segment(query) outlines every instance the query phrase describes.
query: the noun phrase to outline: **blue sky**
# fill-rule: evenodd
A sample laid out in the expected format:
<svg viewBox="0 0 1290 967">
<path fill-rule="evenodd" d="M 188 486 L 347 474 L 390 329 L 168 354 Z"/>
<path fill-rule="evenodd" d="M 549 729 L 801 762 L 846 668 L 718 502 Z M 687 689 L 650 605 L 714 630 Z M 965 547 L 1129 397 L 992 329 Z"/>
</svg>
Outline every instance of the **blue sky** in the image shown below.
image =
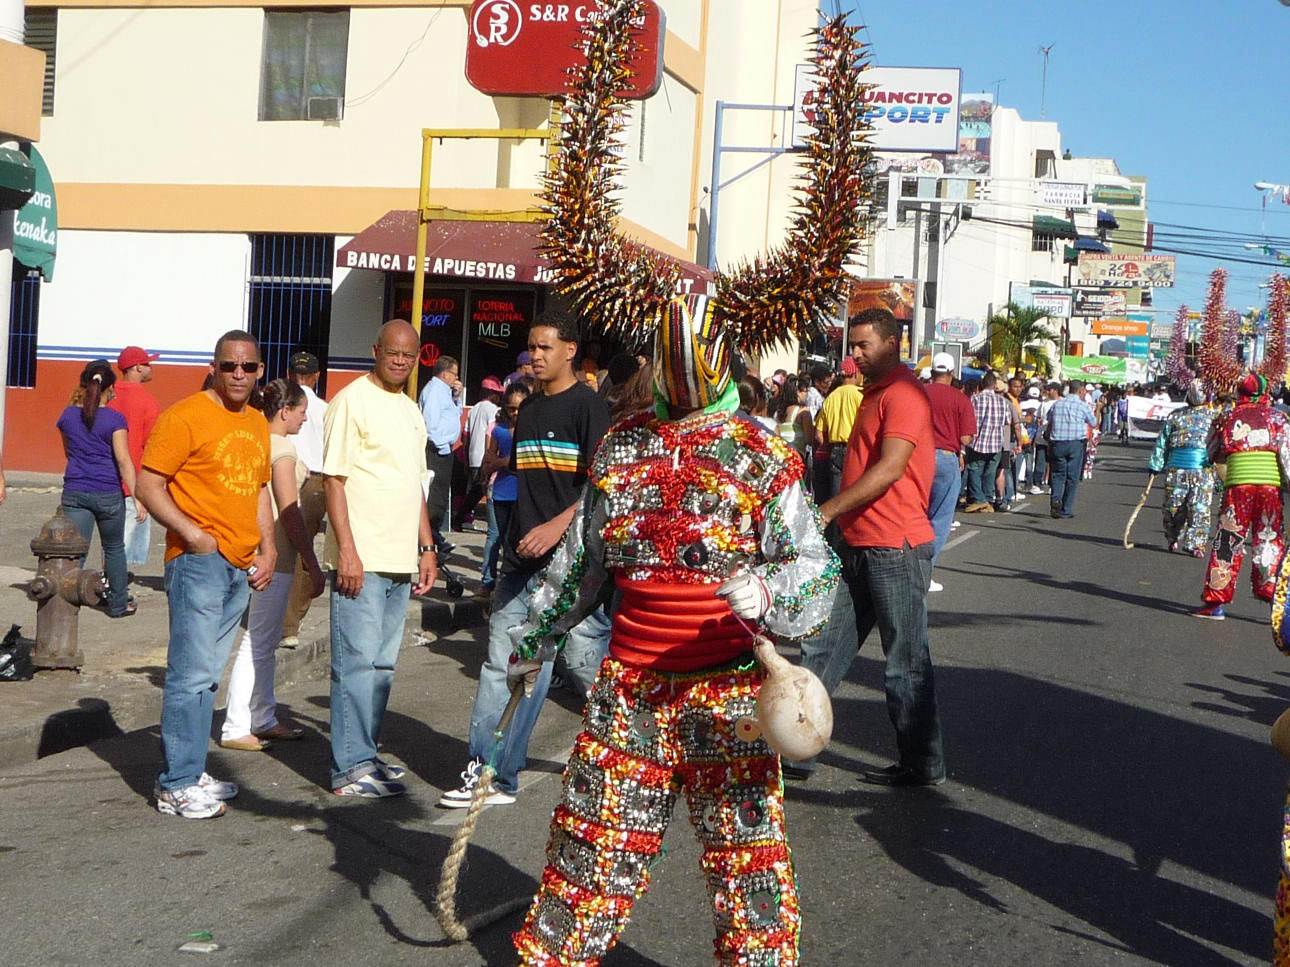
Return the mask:
<svg viewBox="0 0 1290 967">
<path fill-rule="evenodd" d="M 989 3 L 841 1 L 841 8 L 863 25 L 876 64 L 962 68 L 964 92 L 993 91 L 999 80 L 1000 105 L 1016 109 L 1027 121 L 1040 119 L 1043 58 L 1038 47 L 1050 45 L 1044 119 L 1059 123 L 1063 144 L 1078 156 L 1114 156 L 1122 172 L 1149 178 L 1149 213 L 1159 232 L 1184 231 L 1164 225 L 1200 228 L 1202 238 L 1180 246 L 1264 258 L 1216 239 L 1215 230 L 1270 237 L 1274 246 L 1290 253 L 1290 206 L 1272 198 L 1264 214 L 1255 181 L 1290 184 L 1290 8 L 1275 0 L 1229 0 L 1225 4 L 1187 0 L 1058 5 L 1047 0 L 997 0 Z M 1156 305 L 1174 310 L 1181 301 L 1199 311 L 1205 299 L 1208 273 L 1219 264 L 1229 270 L 1228 304 L 1240 309 L 1267 301 L 1258 287 L 1275 268 L 1241 264 L 1217 257 L 1179 257 L 1177 289 L 1156 289 Z M 821 0 L 821 10 L 833 14 L 835 0 Z"/>
</svg>

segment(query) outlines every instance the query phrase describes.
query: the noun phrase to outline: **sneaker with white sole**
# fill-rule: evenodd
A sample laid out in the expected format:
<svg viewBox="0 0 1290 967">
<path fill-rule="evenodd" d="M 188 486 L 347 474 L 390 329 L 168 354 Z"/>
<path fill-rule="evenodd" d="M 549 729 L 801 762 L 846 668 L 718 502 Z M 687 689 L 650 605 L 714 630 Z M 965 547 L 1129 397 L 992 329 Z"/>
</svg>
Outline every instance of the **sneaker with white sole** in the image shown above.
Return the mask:
<svg viewBox="0 0 1290 967">
<path fill-rule="evenodd" d="M 944 586 L 940 583 L 931 579 L 928 589 L 929 592 L 939 592 L 944 590 Z"/>
<path fill-rule="evenodd" d="M 442 808 L 468 808 L 475 794 L 483 764 L 480 759 L 472 759 L 461 774 L 463 783 L 460 787 L 444 792 L 438 801 L 438 806 Z M 484 805 L 502 805 L 511 804 L 516 801 L 516 796 L 501 790 L 490 783 L 489 791 L 484 800 Z"/>
<path fill-rule="evenodd" d="M 1044 489 L 1040 486 L 1036 485 L 1032 485 L 1028 491 L 1030 495 L 1038 495 L 1044 493 Z"/>
<path fill-rule="evenodd" d="M 388 781 L 402 781 L 407 772 L 406 768 L 388 762 L 378 757 L 376 760 L 376 765 L 382 777 Z"/>
<path fill-rule="evenodd" d="M 407 787 L 401 782 L 386 778 L 378 773 L 373 773 L 333 789 L 334 794 L 341 796 L 367 798 L 371 799 L 392 797 L 404 794 Z"/>
<path fill-rule="evenodd" d="M 233 799 L 238 795 L 239 790 L 237 785 L 231 782 L 217 780 L 204 771 L 200 776 L 197 784 L 209 798 L 218 801 Z"/>
<path fill-rule="evenodd" d="M 226 808 L 223 802 L 209 796 L 200 785 L 195 784 L 172 790 L 163 789 L 158 785 L 154 787 L 154 796 L 158 812 L 164 815 L 172 815 L 187 819 L 201 819 L 216 818 L 224 815 Z"/>
</svg>

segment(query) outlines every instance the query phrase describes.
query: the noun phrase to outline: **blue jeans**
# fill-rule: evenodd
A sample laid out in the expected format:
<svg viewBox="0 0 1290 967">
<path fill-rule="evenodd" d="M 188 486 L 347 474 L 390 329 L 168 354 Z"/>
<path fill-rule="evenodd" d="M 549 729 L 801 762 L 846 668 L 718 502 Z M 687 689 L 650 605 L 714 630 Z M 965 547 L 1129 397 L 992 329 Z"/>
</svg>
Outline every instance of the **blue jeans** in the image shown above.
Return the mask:
<svg viewBox="0 0 1290 967">
<path fill-rule="evenodd" d="M 62 493 L 61 504 L 65 514 L 74 524 L 79 534 L 88 541 L 92 541 L 95 525 L 97 523 L 103 550 L 105 575 L 108 583 L 107 613 L 114 616 L 124 614 L 128 605 L 128 574 L 124 544 L 125 498 L 119 490 L 111 493 L 90 493 L 65 489 Z M 81 566 L 86 562 L 82 557 Z"/>
<path fill-rule="evenodd" d="M 512 513 L 515 506 L 515 501 L 495 500 L 490 497 L 486 502 L 487 510 L 488 529 L 483 551 L 483 562 L 481 566 L 481 588 L 492 589 L 496 583 L 498 561 L 501 547 L 500 543 L 509 528 Z"/>
<path fill-rule="evenodd" d="M 1047 484 L 1048 456 L 1048 447 L 1036 445 L 1033 452 L 1033 468 L 1031 474 L 1031 485 L 1043 487 Z"/>
<path fill-rule="evenodd" d="M 1081 440 L 1052 441 L 1052 473 L 1051 506 L 1063 516 L 1072 516 L 1078 487 L 1082 474 L 1085 458 L 1085 441 Z"/>
<path fill-rule="evenodd" d="M 134 497 L 125 497 L 124 538 L 126 565 L 146 565 L 151 539 L 151 515 L 146 516 L 141 523 L 136 520 L 136 503 Z"/>
<path fill-rule="evenodd" d="M 949 535 L 960 490 L 961 481 L 958 455 L 938 448 L 935 453 L 935 474 L 930 491 L 928 514 L 934 533 L 932 563 L 933 567 Z"/>
<path fill-rule="evenodd" d="M 991 453 L 983 453 L 969 448 L 966 455 L 968 482 L 969 503 L 976 504 L 994 502 L 995 479 L 999 465 L 1001 454 L 997 452 Z"/>
<path fill-rule="evenodd" d="M 217 551 L 205 554 L 183 553 L 165 563 L 164 584 L 168 599 L 169 639 L 161 721 L 161 739 L 165 768 L 158 781 L 163 789 L 174 790 L 195 784 L 204 771 L 216 692 L 234 642 L 250 591 L 245 571 L 228 562 Z"/>
<path fill-rule="evenodd" d="M 493 756 L 495 742 L 493 734 L 509 699 L 506 671 L 513 644 L 508 631 L 525 620 L 531 594 L 540 586 L 540 573 L 511 572 L 499 574 L 494 591 L 489 629 L 488 655 L 482 667 L 470 721 L 469 756 L 488 762 Z M 552 663 L 545 663 L 540 671 L 532 694 L 521 700 L 505 736 L 502 748 L 496 758 L 496 786 L 509 793 L 518 789 L 518 773 L 526 764 L 528 742 L 549 689 Z M 609 620 L 603 608 L 595 611 L 568 633 L 561 656 L 565 671 L 584 697 L 593 684 L 607 650 L 610 627 Z"/>
<path fill-rule="evenodd" d="M 924 778 L 936 779 L 945 775 L 941 733 L 927 633 L 926 590 L 930 579 L 933 544 L 929 542 L 916 547 L 888 548 L 843 546 L 839 552 L 842 562 L 842 578 L 826 627 L 801 643 L 801 664 L 818 675 L 830 694 L 837 689 L 870 631 L 877 625 L 886 662 L 884 680 L 888 713 L 896 732 L 900 765 Z M 810 771 L 814 762 L 791 763 Z"/>
<path fill-rule="evenodd" d="M 333 579 L 330 603 L 331 670 L 330 675 L 331 788 L 335 789 L 377 772 L 379 763 L 377 748 L 403 634 L 411 590 L 411 575 L 364 572 L 362 589 L 354 599 L 341 596 Z"/>
</svg>

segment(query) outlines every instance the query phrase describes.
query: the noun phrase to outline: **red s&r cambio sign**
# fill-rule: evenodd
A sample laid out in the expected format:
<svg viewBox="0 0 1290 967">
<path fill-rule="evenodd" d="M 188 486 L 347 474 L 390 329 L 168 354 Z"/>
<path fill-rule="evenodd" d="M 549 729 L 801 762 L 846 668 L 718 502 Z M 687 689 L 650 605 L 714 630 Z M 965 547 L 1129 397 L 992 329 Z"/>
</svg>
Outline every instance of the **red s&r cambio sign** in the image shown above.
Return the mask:
<svg viewBox="0 0 1290 967">
<path fill-rule="evenodd" d="M 587 20 L 599 11 L 594 0 L 561 3 L 527 2 L 520 0 L 474 0 L 468 13 L 468 38 L 465 71 L 468 82 L 483 93 L 496 96 L 562 96 L 568 89 L 567 69 L 585 63 L 579 51 L 581 31 Z M 637 39 L 641 46 L 631 61 L 632 77 L 622 95 L 631 100 L 651 97 L 661 84 L 665 22 L 663 12 L 654 0 L 645 0 L 643 16 L 637 28 Z"/>
</svg>

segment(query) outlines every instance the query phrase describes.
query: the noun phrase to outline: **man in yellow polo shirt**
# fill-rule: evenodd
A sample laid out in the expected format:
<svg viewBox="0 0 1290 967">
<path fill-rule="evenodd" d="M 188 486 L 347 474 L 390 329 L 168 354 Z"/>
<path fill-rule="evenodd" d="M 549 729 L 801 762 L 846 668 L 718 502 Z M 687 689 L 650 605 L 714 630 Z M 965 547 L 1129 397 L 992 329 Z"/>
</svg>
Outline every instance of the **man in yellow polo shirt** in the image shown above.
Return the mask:
<svg viewBox="0 0 1290 967">
<path fill-rule="evenodd" d="M 817 505 L 830 498 L 839 491 L 846 449 L 863 394 L 860 388 L 861 379 L 855 360 L 848 355 L 841 364 L 842 382 L 828 394 L 814 422 L 821 447 L 828 453 L 827 474 L 818 471 L 814 477 L 815 490 L 814 497 Z"/>
<path fill-rule="evenodd" d="M 373 347 L 374 369 L 342 389 L 329 404 L 325 419 L 323 469 L 328 521 L 326 562 L 336 570 L 330 601 L 331 661 L 331 787 L 337 795 L 379 799 L 404 793 L 404 768 L 381 760 L 377 750 L 411 593 L 426 594 L 438 573 L 423 485 L 427 428 L 419 408 L 403 391 L 418 357 L 419 340 L 415 329 L 403 319 L 384 323 Z"/>
</svg>

